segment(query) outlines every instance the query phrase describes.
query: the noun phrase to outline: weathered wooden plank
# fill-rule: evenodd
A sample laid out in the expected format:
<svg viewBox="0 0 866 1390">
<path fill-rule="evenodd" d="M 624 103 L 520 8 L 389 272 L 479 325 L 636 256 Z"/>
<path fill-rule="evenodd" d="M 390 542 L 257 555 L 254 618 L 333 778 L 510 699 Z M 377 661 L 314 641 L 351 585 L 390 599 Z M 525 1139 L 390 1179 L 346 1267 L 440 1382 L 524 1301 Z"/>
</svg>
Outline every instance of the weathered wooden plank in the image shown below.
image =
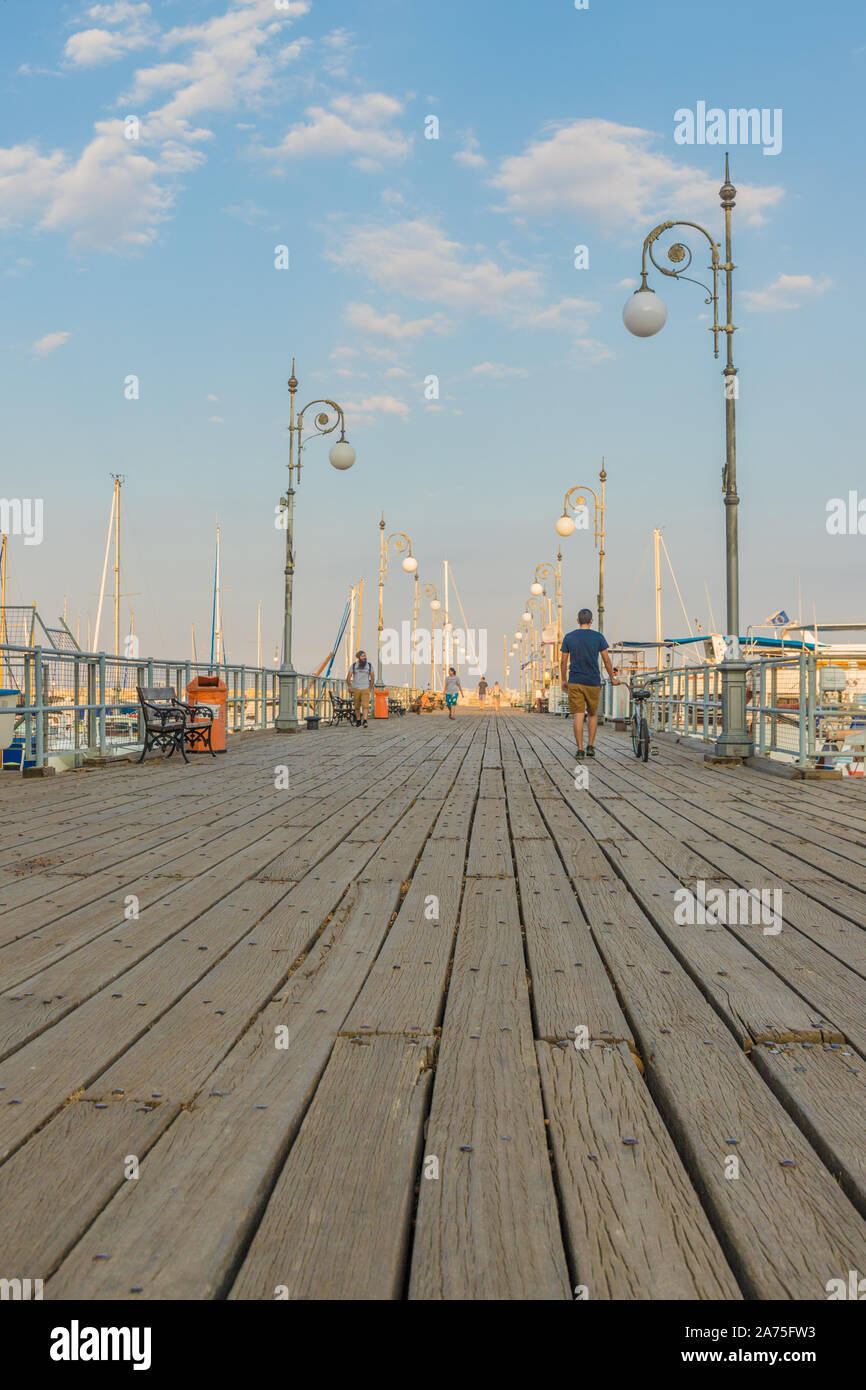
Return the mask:
<svg viewBox="0 0 866 1390">
<path fill-rule="evenodd" d="M 439 1181 L 421 1181 L 410 1275 L 411 1299 L 543 1299 L 571 1297 L 547 1152 L 547 1141 L 534 1051 L 515 889 L 512 880 L 480 879 L 466 885 L 424 1151 L 439 1160 Z"/>
<path fill-rule="evenodd" d="M 633 1046 L 630 1028 L 623 1015 L 588 926 L 554 847 L 548 841 L 520 840 L 514 846 L 527 952 L 532 978 L 532 998 L 537 1037 L 554 1041 L 575 1035 L 575 1028 L 586 1028 L 590 1039 L 625 1039 Z"/>
<path fill-rule="evenodd" d="M 307 958 L 210 1075 L 192 1107 L 187 1107 L 143 1161 L 140 1182 L 122 1187 L 65 1260 L 45 1290 L 50 1297 L 127 1298 L 129 1287 L 140 1287 L 144 1298 L 208 1298 L 224 1296 L 239 1253 L 251 1237 L 329 1056 L 335 1038 L 385 933 L 395 895 L 392 883 L 383 887 L 368 882 L 352 885 L 348 910 L 336 921 L 334 941 L 321 937 Z M 96 1249 L 109 1249 L 111 1261 L 93 1261 Z M 277 1029 L 287 1029 L 287 1047 L 276 1046 Z"/>
<path fill-rule="evenodd" d="M 485 798 L 478 801 L 473 819 L 466 873 L 467 877 L 513 878 L 513 871 L 505 801 L 494 798 Z"/>
<path fill-rule="evenodd" d="M 0 1214 L 4 1269 L 22 1271 L 22 1276 L 47 1280 L 68 1250 L 76 1243 L 116 1190 L 136 1179 L 127 1177 L 129 1156 L 141 1160 L 178 1113 L 179 1105 L 151 1098 L 136 1100 L 113 1097 L 98 1110 L 92 1100 L 73 1100 L 32 1141 L 0 1168 Z"/>
<path fill-rule="evenodd" d="M 423 1123 L 432 1074 L 433 1038 L 378 1037 L 338 1038 L 333 1053 L 229 1295 L 231 1299 L 273 1299 L 276 1288 L 288 1299 L 391 1300 L 400 1296 L 413 1206 L 413 1188 L 421 1154 Z"/>
<path fill-rule="evenodd" d="M 862 1215 L 866 1215 L 866 1068 L 861 1057 L 846 1044 L 815 1046 L 793 1044 L 786 1046 L 761 1046 L 751 1055 L 756 1066 L 816 1149 Z"/>
<path fill-rule="evenodd" d="M 584 1050 L 538 1042 L 537 1051 L 567 1237 L 577 1280 L 588 1299 L 740 1299 L 741 1293 L 686 1172 L 626 1045 L 596 1045 Z"/>
<path fill-rule="evenodd" d="M 462 876 L 465 854 L 465 840 L 431 839 L 427 844 L 396 919 L 357 1000 L 346 1021 L 345 1030 L 352 1034 L 363 1032 L 409 1034 L 431 1034 L 441 1020 L 449 964 L 462 891 Z"/>
<path fill-rule="evenodd" d="M 505 800 L 505 789 L 502 771 L 500 767 L 490 767 L 482 764 L 482 768 L 478 792 L 479 798 L 493 798 L 501 800 Z"/>
<path fill-rule="evenodd" d="M 690 1174 L 701 1187 L 717 1232 L 722 1232 L 746 1297 L 769 1298 L 820 1298 L 827 1278 L 836 1277 L 840 1260 L 847 1258 L 859 1269 L 866 1255 L 866 1228 L 798 1128 L 758 1076 L 747 1057 L 686 973 L 673 967 L 665 946 L 654 933 L 640 936 L 613 923 L 594 927 L 594 935 L 627 1009 L 651 1090 Z M 725 1177 L 726 1159 L 732 1154 L 740 1159 L 742 1174 L 736 1181 Z M 574 884 L 591 924 L 594 916 L 581 883 Z"/>
</svg>

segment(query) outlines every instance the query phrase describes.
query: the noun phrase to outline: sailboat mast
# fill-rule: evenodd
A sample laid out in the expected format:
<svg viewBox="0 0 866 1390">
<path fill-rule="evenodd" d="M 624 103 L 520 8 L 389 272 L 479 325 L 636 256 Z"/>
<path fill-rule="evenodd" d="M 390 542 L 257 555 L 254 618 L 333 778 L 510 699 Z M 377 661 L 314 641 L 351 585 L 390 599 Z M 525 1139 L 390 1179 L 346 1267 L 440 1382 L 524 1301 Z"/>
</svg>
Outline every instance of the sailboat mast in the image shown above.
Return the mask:
<svg viewBox="0 0 866 1390">
<path fill-rule="evenodd" d="M 107 572 L 114 522 L 117 492 L 116 483 L 112 495 L 112 500 L 100 588 L 97 612 L 91 647 L 90 635 L 88 638 L 88 650 L 94 650 L 99 638 Z"/>
<path fill-rule="evenodd" d="M 221 667 L 223 656 L 223 639 L 221 613 L 220 553 L 220 528 L 217 524 L 216 533 L 216 589 L 215 593 L 216 607 L 217 668 Z"/>
<path fill-rule="evenodd" d="M 119 658 L 119 609 L 120 591 L 119 587 L 120 561 L 120 531 L 121 485 L 123 480 L 121 475 L 112 475 L 114 479 L 115 499 L 114 515 L 115 519 L 115 553 L 114 576 L 114 656 Z"/>
<path fill-rule="evenodd" d="M 653 534 L 654 539 L 655 591 L 656 658 L 656 669 L 661 670 L 662 615 L 661 604 L 661 580 L 660 557 L 660 543 L 661 533 L 659 529 L 655 529 Z"/>
<path fill-rule="evenodd" d="M 7 536 L 4 532 L 0 538 L 0 642 L 5 644 L 7 627 L 6 612 L 6 583 L 7 561 Z M 5 670 L 0 676 L 0 683 L 5 683 Z M 4 666 L 6 661 L 4 654 Z"/>
<path fill-rule="evenodd" d="M 445 681 L 451 661 L 450 644 L 450 635 L 448 562 L 446 557 L 443 561 L 444 591 L 443 642 L 442 657 L 442 672 L 443 692 L 445 688 Z"/>
<path fill-rule="evenodd" d="M 357 595 L 357 590 L 355 586 L 352 586 L 350 600 L 350 615 L 349 624 L 346 635 L 345 660 L 346 673 L 348 674 L 349 667 L 354 659 L 355 641 L 355 610 Z"/>
<path fill-rule="evenodd" d="M 217 619 L 217 599 L 218 577 L 219 551 L 219 528 L 217 525 L 217 545 L 216 549 L 212 605 L 212 628 L 211 641 L 210 664 L 211 669 L 213 669 L 216 637 Z"/>
</svg>

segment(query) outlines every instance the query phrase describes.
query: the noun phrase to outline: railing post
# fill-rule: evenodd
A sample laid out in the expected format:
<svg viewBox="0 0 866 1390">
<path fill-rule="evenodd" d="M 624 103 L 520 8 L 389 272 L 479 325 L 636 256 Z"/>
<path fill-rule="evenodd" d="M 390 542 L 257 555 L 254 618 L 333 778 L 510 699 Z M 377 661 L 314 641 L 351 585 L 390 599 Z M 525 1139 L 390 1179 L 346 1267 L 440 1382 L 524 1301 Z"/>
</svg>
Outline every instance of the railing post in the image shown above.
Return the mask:
<svg viewBox="0 0 866 1390">
<path fill-rule="evenodd" d="M 105 755 L 107 748 L 106 715 L 106 655 L 101 651 L 98 655 L 98 691 L 97 732 L 97 750 L 100 755 Z"/>
<path fill-rule="evenodd" d="M 35 738 L 35 766 L 41 769 L 44 765 L 44 734 L 43 713 L 44 705 L 43 682 L 43 660 L 41 647 L 34 650 L 34 668 L 33 672 L 34 698 L 32 702 L 36 709 Z"/>
<path fill-rule="evenodd" d="M 764 693 L 766 669 L 766 663 L 763 659 L 758 664 L 757 699 L 753 716 L 753 740 L 755 723 L 757 719 L 757 733 L 756 752 L 757 756 L 762 756 L 764 752 L 765 718 L 764 710 L 765 706 Z M 755 696 L 755 685 L 753 680 L 753 701 Z"/>
<path fill-rule="evenodd" d="M 798 765 L 802 768 L 807 767 L 807 733 L 808 705 L 805 650 L 799 653 L 798 668 L 798 720 L 799 750 Z"/>
<path fill-rule="evenodd" d="M 814 650 L 808 654 L 807 660 L 808 682 L 808 721 L 807 728 L 808 732 L 807 755 L 814 766 L 816 755 L 817 716 L 818 708 L 818 693 L 817 660 Z"/>
</svg>

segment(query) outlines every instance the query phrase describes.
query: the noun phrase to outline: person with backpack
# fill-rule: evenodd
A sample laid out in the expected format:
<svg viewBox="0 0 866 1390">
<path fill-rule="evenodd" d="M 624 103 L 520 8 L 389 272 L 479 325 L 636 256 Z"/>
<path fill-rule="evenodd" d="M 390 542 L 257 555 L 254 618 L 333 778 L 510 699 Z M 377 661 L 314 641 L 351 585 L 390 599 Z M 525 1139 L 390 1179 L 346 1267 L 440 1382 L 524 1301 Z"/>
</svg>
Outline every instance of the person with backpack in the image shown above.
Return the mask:
<svg viewBox="0 0 866 1390">
<path fill-rule="evenodd" d="M 356 659 L 351 665 L 347 674 L 348 687 L 352 695 L 353 702 L 354 720 L 356 727 L 367 727 L 373 683 L 373 671 L 364 651 L 360 649 L 356 654 Z"/>
<path fill-rule="evenodd" d="M 497 680 L 491 689 L 491 695 L 494 712 L 495 714 L 499 714 L 502 691 L 498 681 Z"/>
<path fill-rule="evenodd" d="M 462 687 L 456 674 L 456 670 L 452 665 L 444 682 L 445 702 L 448 712 L 449 719 L 454 719 L 454 708 L 458 699 L 458 693 L 463 694 Z"/>
<path fill-rule="evenodd" d="M 488 686 L 485 677 L 482 675 L 477 688 L 479 707 L 483 708 L 485 704 L 488 690 Z"/>
<path fill-rule="evenodd" d="M 599 656 L 603 661 L 613 686 L 620 685 L 608 655 L 608 644 L 603 635 L 591 628 L 592 611 L 585 608 L 578 612 L 578 628 L 563 636 L 561 652 L 561 687 L 567 690 L 569 711 L 573 717 L 578 760 L 583 760 L 585 756 L 595 757 L 594 743 L 597 730 L 601 683 L 599 671 Z M 583 746 L 584 720 L 588 715 L 588 744 L 585 752 Z"/>
</svg>

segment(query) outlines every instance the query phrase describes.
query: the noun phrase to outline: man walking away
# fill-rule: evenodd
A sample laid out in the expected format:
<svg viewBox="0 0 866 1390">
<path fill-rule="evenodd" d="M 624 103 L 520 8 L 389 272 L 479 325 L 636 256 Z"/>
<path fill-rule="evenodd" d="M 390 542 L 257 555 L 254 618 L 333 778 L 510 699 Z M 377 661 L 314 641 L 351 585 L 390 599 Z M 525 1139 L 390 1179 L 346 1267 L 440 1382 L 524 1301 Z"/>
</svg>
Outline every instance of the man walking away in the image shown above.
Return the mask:
<svg viewBox="0 0 866 1390">
<path fill-rule="evenodd" d="M 603 635 L 591 628 L 592 612 L 584 607 L 578 614 L 578 628 L 566 634 L 563 639 L 561 654 L 561 683 L 567 690 L 569 711 L 573 716 L 578 761 L 584 759 L 583 736 L 585 715 L 588 715 L 588 742 L 585 755 L 594 758 L 601 684 L 598 662 L 600 655 L 613 685 L 620 685 L 607 653 L 608 644 Z"/>
<path fill-rule="evenodd" d="M 500 704 L 502 692 L 498 680 L 491 689 L 491 695 L 494 713 L 498 715 L 500 708 Z"/>
<path fill-rule="evenodd" d="M 482 675 L 481 679 L 478 684 L 477 691 L 479 706 L 483 708 L 485 704 L 488 687 L 485 677 Z"/>
<path fill-rule="evenodd" d="M 372 668 L 363 650 L 359 650 L 348 672 L 348 685 L 352 695 L 355 723 L 357 728 L 363 721 L 363 727 L 367 727 L 373 678 Z"/>
</svg>

